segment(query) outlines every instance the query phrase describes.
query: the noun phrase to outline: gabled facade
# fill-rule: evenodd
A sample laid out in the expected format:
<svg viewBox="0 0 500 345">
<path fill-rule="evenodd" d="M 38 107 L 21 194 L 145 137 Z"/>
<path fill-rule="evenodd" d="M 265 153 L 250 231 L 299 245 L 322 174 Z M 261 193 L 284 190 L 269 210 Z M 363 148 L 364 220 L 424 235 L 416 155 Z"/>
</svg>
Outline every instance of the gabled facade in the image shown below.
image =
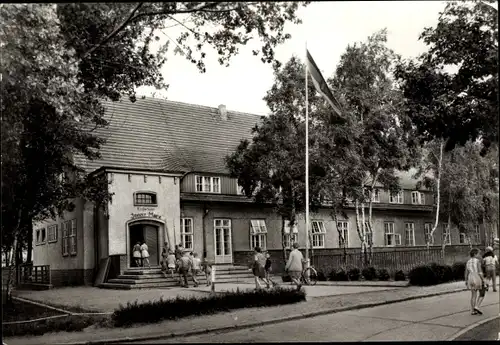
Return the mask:
<svg viewBox="0 0 500 345">
<path fill-rule="evenodd" d="M 282 249 L 282 220 L 269 205 L 257 205 L 242 194 L 236 180 L 230 177 L 224 163 L 224 157 L 235 150 L 241 139 L 252 137 L 251 129 L 261 121 L 257 115 L 228 111 L 222 106 L 214 108 L 147 98 L 134 102 L 124 101 L 106 104 L 109 127 L 98 132 L 107 142 L 102 148 L 100 160 L 88 161 L 78 155 L 73 159 L 88 172 L 107 176 L 113 201 L 98 210 L 91 202 L 75 199 L 76 209 L 72 212 L 66 212 L 63 218 L 34 224 L 34 265 L 51 265 L 53 285 L 93 283 L 96 273 L 104 259 L 111 258 L 110 276 L 116 275 L 133 266 L 132 247 L 137 241 L 145 241 L 149 247 L 151 264 L 158 266 L 161 249 L 166 241 L 171 249 L 179 243 L 217 264 L 233 264 L 238 252 L 246 252 L 258 246 L 268 249 Z M 411 178 L 413 172 L 400 173 L 401 193 L 393 196 L 379 186 L 373 205 L 374 247 L 424 246 L 426 233 L 433 223 L 433 197 L 431 192 L 416 189 L 416 181 Z M 311 216 L 311 246 L 317 249 L 339 248 L 343 246 L 337 228 L 343 233 L 349 247 L 360 247 L 360 241 L 356 231 L 354 208 L 347 208 L 348 219 L 339 218 L 335 224 L 327 206 Z M 302 214 L 294 227 L 285 226 L 285 245 L 289 246 L 296 241 L 305 246 L 305 221 Z M 436 245 L 451 240 L 451 244 L 459 244 L 463 237 L 455 230 L 443 236 L 442 223 L 434 236 Z"/>
</svg>

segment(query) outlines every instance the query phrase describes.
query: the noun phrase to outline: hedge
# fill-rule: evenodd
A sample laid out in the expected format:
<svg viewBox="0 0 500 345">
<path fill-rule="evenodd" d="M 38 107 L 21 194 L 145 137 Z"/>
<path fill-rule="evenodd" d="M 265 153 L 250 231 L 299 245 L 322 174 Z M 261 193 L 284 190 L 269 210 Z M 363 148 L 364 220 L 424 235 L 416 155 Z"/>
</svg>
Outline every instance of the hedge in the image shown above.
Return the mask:
<svg viewBox="0 0 500 345">
<path fill-rule="evenodd" d="M 244 308 L 273 306 L 289 304 L 305 301 L 306 295 L 304 290 L 297 291 L 296 289 L 278 288 L 274 288 L 270 290 L 242 291 L 238 289 L 234 291 L 201 298 L 191 297 L 178 297 L 174 299 L 150 301 L 140 304 L 136 301 L 133 303 L 128 302 L 126 306 L 121 306 L 112 313 L 112 319 L 115 326 L 127 326 L 139 323 L 154 323 L 169 319 L 176 319 L 196 315 L 204 315 Z"/>
<path fill-rule="evenodd" d="M 464 279 L 465 269 L 465 264 L 460 262 L 452 265 L 452 266 L 433 263 L 427 265 L 423 265 L 416 267 L 410 271 L 409 276 L 410 285 L 423 286 L 435 285 Z"/>
</svg>

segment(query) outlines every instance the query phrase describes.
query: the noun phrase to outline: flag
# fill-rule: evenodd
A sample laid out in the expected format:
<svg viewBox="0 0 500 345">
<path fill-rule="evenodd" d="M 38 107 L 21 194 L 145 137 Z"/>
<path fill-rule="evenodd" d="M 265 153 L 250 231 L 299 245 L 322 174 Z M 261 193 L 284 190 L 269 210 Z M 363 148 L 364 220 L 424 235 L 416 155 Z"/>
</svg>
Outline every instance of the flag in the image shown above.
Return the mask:
<svg viewBox="0 0 500 345">
<path fill-rule="evenodd" d="M 321 73 L 319 69 L 313 59 L 308 50 L 306 48 L 306 58 L 307 68 L 311 76 L 316 89 L 329 103 L 332 107 L 335 113 L 340 117 L 342 117 L 340 105 L 333 95 Z"/>
</svg>

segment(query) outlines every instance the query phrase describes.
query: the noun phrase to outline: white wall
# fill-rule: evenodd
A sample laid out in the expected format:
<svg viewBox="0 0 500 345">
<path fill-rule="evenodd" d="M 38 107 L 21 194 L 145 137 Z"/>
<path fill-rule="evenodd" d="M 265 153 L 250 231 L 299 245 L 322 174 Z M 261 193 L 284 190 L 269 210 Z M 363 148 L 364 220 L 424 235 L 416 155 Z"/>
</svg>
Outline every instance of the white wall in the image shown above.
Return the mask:
<svg viewBox="0 0 500 345">
<path fill-rule="evenodd" d="M 149 216 L 152 213 L 159 216 L 161 221 L 165 222 L 165 233 L 163 237 L 169 239 L 169 243 L 171 247 L 180 240 L 180 186 L 179 177 L 142 174 L 114 173 L 108 173 L 108 180 L 111 181 L 110 186 L 110 192 L 114 194 L 108 208 L 109 218 L 109 232 L 108 230 L 109 255 L 127 255 L 127 222 L 133 219 L 132 214 L 146 214 L 140 219 L 153 218 Z M 158 205 L 154 207 L 134 206 L 134 192 L 142 192 L 155 192 L 157 195 L 157 201 Z"/>
</svg>

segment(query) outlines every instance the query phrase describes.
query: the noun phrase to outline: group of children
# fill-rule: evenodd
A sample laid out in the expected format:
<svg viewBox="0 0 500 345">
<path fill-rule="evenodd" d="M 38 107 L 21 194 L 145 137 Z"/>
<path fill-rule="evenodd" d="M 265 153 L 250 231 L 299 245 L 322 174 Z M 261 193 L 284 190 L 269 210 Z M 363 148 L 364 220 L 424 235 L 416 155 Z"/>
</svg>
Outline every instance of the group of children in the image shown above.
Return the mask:
<svg viewBox="0 0 500 345">
<path fill-rule="evenodd" d="M 134 245 L 133 250 L 133 257 L 135 261 L 136 265 L 136 267 L 143 267 L 146 263 L 150 269 L 151 268 L 149 260 L 149 253 L 147 244 L 143 241 L 141 246 L 141 242 L 138 242 Z"/>
<path fill-rule="evenodd" d="M 181 245 L 176 245 L 175 251 L 167 250 L 168 247 L 166 243 L 162 251 L 162 258 L 161 263 L 163 275 L 167 278 L 167 273 L 170 273 L 171 277 L 174 278 L 174 273 L 179 273 L 179 282 L 181 286 L 188 287 L 188 276 L 190 272 L 194 285 L 196 288 L 199 284 L 197 277 L 200 272 L 204 271 L 207 282 L 207 286 L 211 286 L 211 270 L 212 272 L 211 264 L 206 259 L 202 262 L 197 253 L 194 253 L 183 249 Z"/>
</svg>

